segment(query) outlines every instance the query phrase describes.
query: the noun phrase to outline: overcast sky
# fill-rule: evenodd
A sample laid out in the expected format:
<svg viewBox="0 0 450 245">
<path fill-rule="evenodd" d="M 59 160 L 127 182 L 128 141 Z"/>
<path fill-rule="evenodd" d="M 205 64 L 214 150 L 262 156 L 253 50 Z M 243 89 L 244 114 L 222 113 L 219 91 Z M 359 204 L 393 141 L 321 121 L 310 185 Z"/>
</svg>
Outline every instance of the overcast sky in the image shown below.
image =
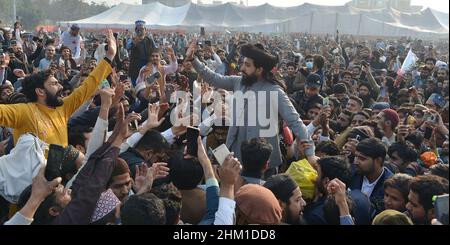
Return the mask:
<svg viewBox="0 0 450 245">
<path fill-rule="evenodd" d="M 248 0 L 249 5 L 259 5 L 263 4 L 267 2 L 273 5 L 278 6 L 294 6 L 302 4 L 305 2 L 308 2 L 316 4 L 327 5 L 343 5 L 350 0 Z M 428 7 L 444 12 L 449 13 L 449 2 L 446 0 L 412 0 L 412 5 L 420 5 Z M 110 5 L 119 3 L 120 2 L 129 3 L 133 4 L 142 2 L 139 0 L 107 0 L 109 1 L 103 0 L 85 0 L 89 2 L 93 1 L 101 3 L 101 2 L 105 2 Z M 223 2 L 238 2 L 241 0 L 223 0 Z M 212 2 L 212 0 L 203 0 L 204 3 L 208 3 Z M 194 0 L 195 3 L 198 0 Z"/>
</svg>

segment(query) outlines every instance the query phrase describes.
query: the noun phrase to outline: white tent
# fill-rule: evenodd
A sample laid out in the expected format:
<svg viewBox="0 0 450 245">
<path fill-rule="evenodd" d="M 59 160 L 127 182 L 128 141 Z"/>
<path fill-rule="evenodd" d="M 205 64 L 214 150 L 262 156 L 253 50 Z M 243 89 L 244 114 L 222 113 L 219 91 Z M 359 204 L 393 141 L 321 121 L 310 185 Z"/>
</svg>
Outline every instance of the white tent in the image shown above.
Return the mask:
<svg viewBox="0 0 450 245">
<path fill-rule="evenodd" d="M 342 34 L 388 36 L 403 36 L 410 35 L 427 37 L 448 35 L 448 14 L 443 13 L 429 9 L 414 13 L 404 13 L 391 9 L 368 11 L 353 8 L 349 5 L 339 6 L 324 6 L 309 4 L 305 4 L 295 7 L 286 8 L 276 7 L 268 4 L 250 7 L 240 6 L 228 3 L 214 6 L 206 5 L 189 4 L 175 8 L 164 5 L 158 2 L 144 5 L 120 4 L 98 15 L 85 19 L 74 21 L 62 22 L 66 24 L 78 23 L 82 28 L 133 28 L 135 20 L 145 20 L 150 27 L 157 28 L 192 28 L 202 26 L 215 30 L 221 30 L 228 29 L 238 31 L 263 32 L 303 32 L 323 34 L 328 33 L 335 33 L 338 29 Z"/>
</svg>

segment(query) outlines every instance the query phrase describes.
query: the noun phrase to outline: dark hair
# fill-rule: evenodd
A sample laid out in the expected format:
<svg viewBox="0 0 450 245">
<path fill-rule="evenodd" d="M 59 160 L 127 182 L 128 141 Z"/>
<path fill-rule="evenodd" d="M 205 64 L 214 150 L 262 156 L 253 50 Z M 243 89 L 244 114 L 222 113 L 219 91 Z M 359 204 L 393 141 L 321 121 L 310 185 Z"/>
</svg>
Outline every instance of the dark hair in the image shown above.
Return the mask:
<svg viewBox="0 0 450 245">
<path fill-rule="evenodd" d="M 343 114 L 348 116 L 349 117 L 349 121 L 351 122 L 353 118 L 354 115 L 355 114 L 347 109 L 343 109 L 341 113 L 343 113 Z"/>
<path fill-rule="evenodd" d="M 121 209 L 121 220 L 123 225 L 166 225 L 166 216 L 164 202 L 152 193 L 146 193 L 141 195 L 134 195 L 129 198 Z"/>
<path fill-rule="evenodd" d="M 380 158 L 382 159 L 382 165 L 383 165 L 387 152 L 385 145 L 383 144 L 381 140 L 374 138 L 368 138 L 370 139 L 365 139 L 358 143 L 355 150 L 361 153 L 365 156 L 369 157 L 373 159 Z"/>
<path fill-rule="evenodd" d="M 191 190 L 196 188 L 202 180 L 204 176 L 204 172 L 202 167 L 199 163 L 194 161 L 191 159 L 184 159 L 182 154 L 176 154 L 170 157 L 168 162 L 168 166 L 170 169 L 169 177 L 173 184 L 180 190 Z"/>
<path fill-rule="evenodd" d="M 137 144 L 135 148 L 138 149 L 149 150 L 153 150 L 156 152 L 162 152 L 167 150 L 171 148 L 167 141 L 161 134 L 161 133 L 155 130 L 151 130 L 147 132 Z"/>
<path fill-rule="evenodd" d="M 272 153 L 273 149 L 272 145 L 268 143 L 266 139 L 262 138 L 255 138 L 248 141 L 242 142 L 241 147 L 242 164 L 243 168 L 243 173 L 245 173 L 245 176 L 252 177 L 260 177 L 261 172 L 264 166 L 270 158 Z"/>
<path fill-rule="evenodd" d="M 319 164 L 321 171 L 321 177 L 322 179 L 327 178 L 331 180 L 338 178 L 340 180 L 348 186 L 350 182 L 351 178 L 351 168 L 349 163 L 339 157 L 335 156 L 330 156 L 332 157 L 327 157 L 319 159 L 317 163 Z"/>
<path fill-rule="evenodd" d="M 166 214 L 166 225 L 176 225 L 176 223 L 179 219 L 181 211 L 182 203 L 182 197 L 180 191 L 172 184 L 162 184 L 164 185 L 157 186 L 152 188 L 150 193 L 156 194 L 155 195 L 164 201 L 164 203 Z"/>
<path fill-rule="evenodd" d="M 369 89 L 369 91 L 370 91 L 372 87 L 371 86 L 371 85 L 365 82 L 363 82 L 359 84 L 358 88 L 361 88 L 363 86 Z"/>
<path fill-rule="evenodd" d="M 366 112 L 364 111 L 360 111 L 358 112 L 353 116 L 360 115 L 366 118 L 367 120 L 370 119 L 370 115 Z"/>
<path fill-rule="evenodd" d="M 310 59 L 315 57 L 312 55 L 306 55 L 304 59 L 306 59 L 304 60 Z"/>
<path fill-rule="evenodd" d="M 15 104 L 28 103 L 28 99 L 27 98 L 24 94 L 16 92 L 14 92 L 9 96 L 7 100 L 7 104 Z"/>
<path fill-rule="evenodd" d="M 298 66 L 293 62 L 288 62 L 287 65 L 287 67 L 292 67 L 296 68 Z"/>
<path fill-rule="evenodd" d="M 29 102 L 37 102 L 37 95 L 35 90 L 38 88 L 44 89 L 44 84 L 52 75 L 51 71 L 49 70 L 45 70 L 47 71 L 42 71 L 31 75 L 24 78 L 23 82 L 22 83 L 22 93 L 28 98 Z"/>
<path fill-rule="evenodd" d="M 394 152 L 397 152 L 398 156 L 405 162 L 413 162 L 417 160 L 418 156 L 418 154 L 416 150 L 408 145 L 408 144 L 400 142 L 394 142 L 388 149 L 388 154 L 391 158 Z"/>
<path fill-rule="evenodd" d="M 399 173 L 384 181 L 384 189 L 386 189 L 389 187 L 398 190 L 401 194 L 406 203 L 408 201 L 408 197 L 410 186 L 411 180 L 414 178 L 408 175 Z"/>
<path fill-rule="evenodd" d="M 69 144 L 75 147 L 78 145 L 79 145 L 85 148 L 86 150 L 87 146 L 85 144 L 86 138 L 83 134 L 90 133 L 93 131 L 93 128 L 85 126 L 76 126 L 74 127 L 70 127 L 68 131 L 68 140 Z"/>
<path fill-rule="evenodd" d="M 349 97 L 349 100 L 353 100 L 357 102 L 360 106 L 363 106 L 363 102 L 362 99 L 356 96 L 353 95 Z"/>
<path fill-rule="evenodd" d="M 72 53 L 70 48 L 68 46 L 62 45 L 60 49 L 60 53 L 61 52 L 64 50 L 69 50 L 70 52 L 71 53 Z"/>
<path fill-rule="evenodd" d="M 430 174 L 433 175 L 441 177 L 446 179 L 449 180 L 449 165 L 447 164 L 437 164 L 430 167 Z"/>
<path fill-rule="evenodd" d="M 371 128 L 373 132 L 375 137 L 379 139 L 382 139 L 384 135 L 383 135 L 382 131 L 378 128 L 378 123 L 376 121 L 372 120 L 367 120 L 362 123 L 362 126 L 367 126 Z"/>
<path fill-rule="evenodd" d="M 339 208 L 334 197 L 330 194 L 327 199 L 326 199 L 324 203 L 323 210 L 324 218 L 328 226 L 329 225 L 340 225 L 340 213 Z M 353 212 L 354 214 L 354 206 L 355 206 L 353 201 L 349 195 L 346 195 L 346 200 L 349 208 L 350 214 L 353 218 L 354 217 Z"/>
<path fill-rule="evenodd" d="M 334 141 L 321 141 L 316 147 L 316 152 L 320 152 L 324 153 L 328 156 L 336 156 L 340 155 L 340 151 L 337 145 Z"/>
<path fill-rule="evenodd" d="M 430 175 L 426 176 L 418 176 L 413 178 L 410 184 L 410 191 L 413 192 L 419 196 L 419 202 L 423 207 L 427 211 L 433 208 L 433 196 L 440 195 L 448 193 L 449 187 L 449 181 L 441 177 Z"/>
<path fill-rule="evenodd" d="M 159 53 L 161 53 L 160 49 L 156 48 L 152 49 L 150 53 L 151 55 L 155 53 L 161 54 Z"/>
<path fill-rule="evenodd" d="M 325 58 L 323 56 L 319 55 L 315 55 L 314 58 L 314 63 L 317 67 L 319 70 L 323 68 L 325 64 Z"/>
<path fill-rule="evenodd" d="M 411 132 L 413 133 L 409 133 L 408 136 L 405 137 L 405 140 L 411 142 L 414 146 L 417 149 L 415 150 L 420 150 L 422 143 L 423 139 L 423 135 L 421 133 L 417 132 Z"/>
</svg>

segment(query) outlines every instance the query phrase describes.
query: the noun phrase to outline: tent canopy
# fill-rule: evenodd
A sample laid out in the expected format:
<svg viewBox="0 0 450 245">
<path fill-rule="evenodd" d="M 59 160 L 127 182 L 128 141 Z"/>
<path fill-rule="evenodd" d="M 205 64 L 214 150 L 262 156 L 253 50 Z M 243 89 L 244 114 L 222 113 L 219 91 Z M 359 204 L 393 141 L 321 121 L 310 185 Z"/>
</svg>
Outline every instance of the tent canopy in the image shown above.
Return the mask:
<svg viewBox="0 0 450 245">
<path fill-rule="evenodd" d="M 337 29 L 343 34 L 387 36 L 403 36 L 408 35 L 425 36 L 448 35 L 448 14 L 428 9 L 413 13 L 404 13 L 391 9 L 375 10 L 367 11 L 353 8 L 349 5 L 339 6 L 324 6 L 305 3 L 299 6 L 286 8 L 276 7 L 269 4 L 247 7 L 228 3 L 220 5 L 199 5 L 190 3 L 180 7 L 169 7 L 158 2 L 141 5 L 120 4 L 96 16 L 76 21 L 61 22 L 65 24 L 78 24 L 84 28 L 133 28 L 135 20 L 145 20 L 150 28 L 186 28 L 203 26 L 216 30 L 228 29 L 238 31 L 263 32 L 295 32 L 324 33 L 335 33 Z"/>
</svg>

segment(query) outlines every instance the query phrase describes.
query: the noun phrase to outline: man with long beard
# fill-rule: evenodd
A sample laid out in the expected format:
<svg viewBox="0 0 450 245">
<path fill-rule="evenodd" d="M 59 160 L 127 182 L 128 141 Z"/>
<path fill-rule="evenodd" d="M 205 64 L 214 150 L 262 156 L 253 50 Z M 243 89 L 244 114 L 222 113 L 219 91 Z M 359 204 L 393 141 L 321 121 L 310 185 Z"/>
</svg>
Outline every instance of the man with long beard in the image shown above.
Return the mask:
<svg viewBox="0 0 450 245">
<path fill-rule="evenodd" d="M 234 91 L 234 98 L 233 123 L 230 127 L 228 132 L 227 143 L 228 148 L 233 151 L 238 159 L 242 161 L 240 147 L 243 142 L 255 138 L 264 137 L 273 147 L 273 151 L 269 162 L 269 168 L 266 172 L 266 176 L 270 176 L 277 173 L 277 167 L 282 164 L 278 126 L 271 130 L 271 125 L 278 125 L 278 118 L 272 118 L 280 115 L 284 121 L 286 121 L 299 140 L 303 142 L 309 142 L 313 144 L 310 136 L 307 132 L 305 126 L 285 92 L 286 90 L 284 83 L 277 80 L 271 72 L 278 62 L 278 58 L 267 52 L 261 44 L 248 44 L 240 46 L 240 52 L 245 59 L 241 68 L 242 76 L 223 76 L 212 71 L 199 61 L 194 55 L 197 48 L 197 43 L 194 39 L 187 52 L 186 62 L 192 62 L 195 69 L 204 80 L 217 88 L 221 88 L 230 91 Z M 263 118 L 267 120 L 267 110 L 271 114 L 269 119 L 270 125 L 262 125 L 263 123 L 248 122 L 264 114 Z M 306 154 L 310 161 L 315 161 L 314 151 L 313 147 L 306 152 Z M 255 97 L 241 100 L 237 97 L 238 92 Z M 257 105 L 252 108 L 249 104 Z"/>
<path fill-rule="evenodd" d="M 111 30 L 109 33 L 109 48 L 105 60 L 101 61 L 97 67 L 82 84 L 79 88 L 74 91 L 71 95 L 63 99 L 62 96 L 63 87 L 53 75 L 50 71 L 40 72 L 25 78 L 23 82 L 23 92 L 28 99 L 30 103 L 9 105 L 0 105 L 0 125 L 14 129 L 14 142 L 16 143 L 21 135 L 27 133 L 32 133 L 43 141 L 48 144 L 56 144 L 66 147 L 68 144 L 68 136 L 67 123 L 72 114 L 95 93 L 101 82 L 111 73 L 112 69 L 110 64 L 116 53 L 116 44 Z"/>
<path fill-rule="evenodd" d="M 295 225 L 306 224 L 302 216 L 304 208 L 306 205 L 306 203 L 302 196 L 302 193 L 297 183 L 288 175 L 279 174 L 281 175 L 274 175 L 268 179 L 264 186 L 273 192 L 275 196 L 278 200 L 283 210 L 282 215 L 282 222 L 291 225 Z"/>
</svg>

